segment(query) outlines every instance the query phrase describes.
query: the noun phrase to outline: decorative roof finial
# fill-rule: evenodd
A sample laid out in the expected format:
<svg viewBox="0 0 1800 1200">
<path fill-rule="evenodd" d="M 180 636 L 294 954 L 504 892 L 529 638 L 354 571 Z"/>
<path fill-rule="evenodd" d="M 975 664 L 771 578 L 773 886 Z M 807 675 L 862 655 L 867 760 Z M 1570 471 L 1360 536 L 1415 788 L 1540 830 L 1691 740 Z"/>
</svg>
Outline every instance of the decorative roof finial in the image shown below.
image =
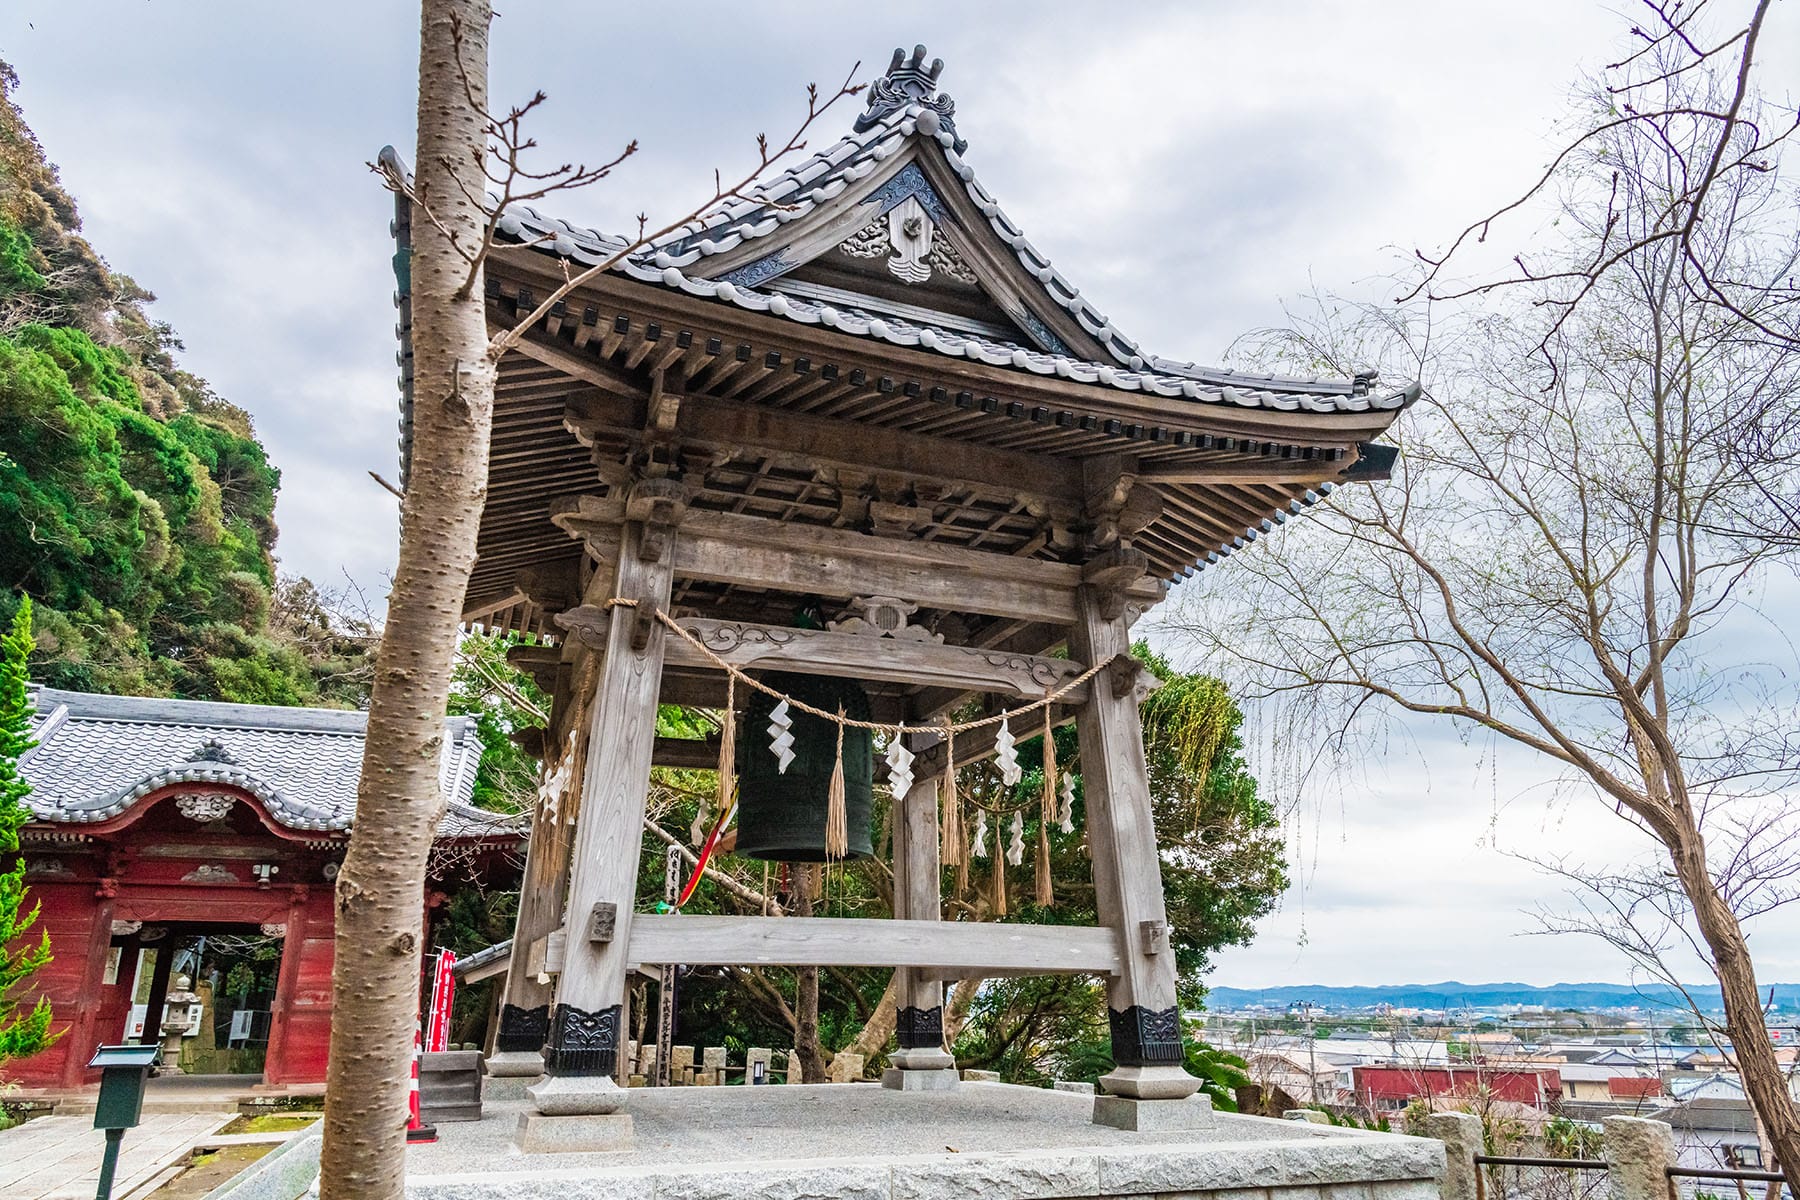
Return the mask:
<svg viewBox="0 0 1800 1200">
<path fill-rule="evenodd" d="M 926 48 L 922 44 L 914 47 L 909 59 L 902 48 L 895 49 L 887 73 L 870 86 L 866 110 L 856 120 L 854 128 L 859 133 L 885 121 L 896 113 L 915 105 L 923 110 L 917 118 L 920 131 L 931 137 L 939 130 L 950 133 L 955 140 L 954 148 L 959 154 L 967 149 L 967 141 L 958 136 L 954 123 L 955 104 L 950 95 L 937 92 L 937 81 L 944 67 L 942 59 L 933 59 L 926 65 Z"/>
<path fill-rule="evenodd" d="M 208 737 L 189 755 L 188 762 L 213 762 L 230 765 L 237 765 L 237 761 L 218 738 Z"/>
</svg>

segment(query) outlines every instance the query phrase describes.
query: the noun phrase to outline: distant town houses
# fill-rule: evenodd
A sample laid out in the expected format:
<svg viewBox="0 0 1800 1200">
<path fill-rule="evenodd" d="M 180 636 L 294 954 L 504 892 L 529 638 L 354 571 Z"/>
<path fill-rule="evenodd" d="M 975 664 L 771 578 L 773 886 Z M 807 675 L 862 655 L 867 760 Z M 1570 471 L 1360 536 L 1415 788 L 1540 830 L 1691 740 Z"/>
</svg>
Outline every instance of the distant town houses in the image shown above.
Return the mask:
<svg viewBox="0 0 1800 1200">
<path fill-rule="evenodd" d="M 1314 1106 L 1361 1121 L 1394 1120 L 1399 1114 L 1458 1109 L 1505 1117 L 1515 1127 L 1535 1135 L 1557 1121 L 1598 1132 L 1602 1119 L 1616 1115 L 1652 1117 L 1673 1126 L 1683 1166 L 1761 1169 L 1767 1157 L 1727 1043 L 1701 1042 L 1698 1022 L 1672 1025 L 1669 1013 L 1455 1013 L 1380 1006 L 1353 1013 L 1327 1013 L 1310 1005 L 1287 1012 L 1265 1009 L 1207 1014 L 1207 1038 L 1242 1058 L 1256 1095 L 1245 1098 L 1265 1111 Z M 1800 1036 L 1789 1022 L 1768 1031 L 1800 1104 Z"/>
</svg>

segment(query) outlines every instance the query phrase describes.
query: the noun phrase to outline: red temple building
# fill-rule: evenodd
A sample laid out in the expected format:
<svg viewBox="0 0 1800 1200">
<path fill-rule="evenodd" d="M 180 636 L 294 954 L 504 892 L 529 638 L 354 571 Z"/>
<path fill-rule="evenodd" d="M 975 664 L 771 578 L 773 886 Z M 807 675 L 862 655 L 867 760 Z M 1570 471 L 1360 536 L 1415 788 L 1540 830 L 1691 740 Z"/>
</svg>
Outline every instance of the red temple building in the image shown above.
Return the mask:
<svg viewBox="0 0 1800 1200">
<path fill-rule="evenodd" d="M 181 1065 L 191 1073 L 260 1076 L 263 1085 L 290 1086 L 324 1080 L 329 1038 L 334 925 L 333 887 L 354 814 L 366 715 L 360 712 L 121 697 L 35 688 L 34 746 L 20 761 L 35 818 L 22 837 L 31 899 L 39 901 L 55 959 L 32 980 L 50 1000 L 61 1037 L 47 1052 L 8 1065 L 10 1079 L 26 1087 L 63 1091 L 98 1080 L 86 1065 L 99 1044 L 157 1039 L 172 980 L 185 976 L 202 999 L 182 1044 Z M 524 822 L 470 805 L 481 748 L 473 717 L 447 718 L 441 777 L 446 803 L 420 913 L 425 924 L 447 889 L 471 878 L 504 885 L 516 876 L 525 836 Z"/>
</svg>

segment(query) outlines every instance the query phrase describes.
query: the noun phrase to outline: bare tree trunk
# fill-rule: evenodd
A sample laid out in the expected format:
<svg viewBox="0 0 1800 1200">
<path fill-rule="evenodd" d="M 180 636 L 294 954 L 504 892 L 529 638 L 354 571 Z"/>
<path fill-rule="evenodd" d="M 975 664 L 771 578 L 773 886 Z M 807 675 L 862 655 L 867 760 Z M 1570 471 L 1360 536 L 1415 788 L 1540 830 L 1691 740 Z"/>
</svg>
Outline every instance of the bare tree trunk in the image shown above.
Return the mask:
<svg viewBox="0 0 1800 1200">
<path fill-rule="evenodd" d="M 874 1010 L 860 1032 L 840 1053 L 848 1053 L 862 1056 L 866 1061 L 885 1050 L 896 1029 L 897 1019 L 898 973 L 893 971 Z"/>
<path fill-rule="evenodd" d="M 827 1081 L 826 1065 L 819 1039 L 819 967 L 796 968 L 797 984 L 795 1050 L 801 1063 L 803 1082 L 820 1083 Z M 796 917 L 809 919 L 813 914 L 813 894 L 821 868 L 815 864 L 801 865 L 796 874 Z"/>
<path fill-rule="evenodd" d="M 966 978 L 958 981 L 952 988 L 946 1004 L 944 1027 L 946 1047 L 953 1047 L 967 1023 L 973 1003 L 985 979 Z"/>
<path fill-rule="evenodd" d="M 483 507 L 494 383 L 479 277 L 465 256 L 483 239 L 484 218 L 475 201 L 485 193 L 487 44 L 491 11 L 487 0 L 423 0 L 415 196 L 410 274 L 415 374 L 410 468 L 402 507 L 399 557 L 377 660 L 355 824 L 337 884 L 333 1013 L 320 1179 L 322 1200 L 397 1200 L 403 1189 L 407 1088 L 418 1004 L 423 883 L 432 835 L 445 805 L 438 779 L 453 655 Z"/>
<path fill-rule="evenodd" d="M 1800 1117 L 1769 1038 L 1753 962 L 1737 916 L 1715 886 L 1707 870 L 1704 843 L 1697 831 L 1685 831 L 1680 844 L 1669 847 L 1680 882 L 1692 905 L 1699 931 L 1710 951 L 1721 990 L 1732 1053 L 1744 1087 L 1783 1173 L 1789 1181 L 1800 1180 Z"/>
</svg>

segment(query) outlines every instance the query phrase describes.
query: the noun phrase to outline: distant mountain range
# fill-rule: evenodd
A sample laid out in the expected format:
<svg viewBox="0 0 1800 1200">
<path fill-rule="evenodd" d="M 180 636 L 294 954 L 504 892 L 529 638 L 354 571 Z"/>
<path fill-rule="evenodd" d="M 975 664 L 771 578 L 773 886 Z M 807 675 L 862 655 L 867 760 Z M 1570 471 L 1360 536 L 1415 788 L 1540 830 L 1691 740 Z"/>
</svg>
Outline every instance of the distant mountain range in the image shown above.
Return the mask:
<svg viewBox="0 0 1800 1200">
<path fill-rule="evenodd" d="M 1491 1008 L 1509 1005 L 1541 1006 L 1552 1009 L 1598 1009 L 1628 1007 L 1672 1010 L 1672 1016 L 1686 1008 L 1686 1002 L 1678 990 L 1663 984 L 1563 983 L 1545 986 L 1510 983 L 1465 984 L 1458 982 L 1346 987 L 1303 985 L 1250 989 L 1219 986 L 1210 989 L 1206 1006 L 1213 1011 L 1254 1006 L 1285 1007 L 1308 1002 L 1327 1009 L 1348 1010 L 1387 1004 L 1395 1007 L 1436 1009 Z M 1764 985 L 1765 1001 L 1772 985 L 1776 1010 L 1800 1010 L 1800 984 Z M 1697 1004 L 1710 1013 L 1723 1010 L 1717 985 L 1694 985 L 1688 989 Z"/>
</svg>

